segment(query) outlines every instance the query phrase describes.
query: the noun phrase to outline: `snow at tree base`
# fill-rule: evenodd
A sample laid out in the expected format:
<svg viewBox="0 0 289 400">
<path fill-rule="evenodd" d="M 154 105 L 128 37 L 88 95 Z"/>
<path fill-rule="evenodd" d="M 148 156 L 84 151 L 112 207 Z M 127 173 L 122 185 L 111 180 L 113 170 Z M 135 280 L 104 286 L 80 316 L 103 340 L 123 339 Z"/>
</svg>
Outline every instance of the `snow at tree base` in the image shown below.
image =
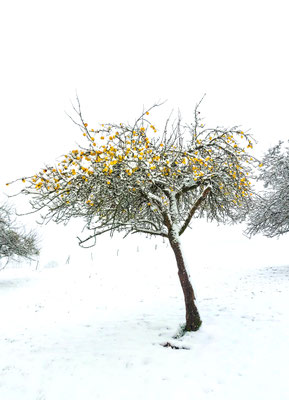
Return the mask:
<svg viewBox="0 0 289 400">
<path fill-rule="evenodd" d="M 255 237 L 250 240 L 242 236 L 242 229 L 215 225 L 197 221 L 194 228 L 183 235 L 183 248 L 196 292 L 197 302 L 203 321 L 201 328 L 178 339 L 173 339 L 183 321 L 184 307 L 182 289 L 176 277 L 177 269 L 172 251 L 161 238 L 149 240 L 137 235 L 124 240 L 118 235 L 112 240 L 109 236 L 97 238 L 97 245 L 92 249 L 80 249 L 73 238 L 75 226 L 57 227 L 49 225 L 43 237 L 46 244 L 38 263 L 11 265 L 0 273 L 0 298 L 1 320 L 0 345 L 0 398 L 4 400 L 136 400 L 176 400 L 181 398 L 185 400 L 257 400 L 288 400 L 289 317 L 288 312 L 289 272 L 286 236 L 278 240 Z M 163 347 L 167 343 L 179 348 Z"/>
</svg>

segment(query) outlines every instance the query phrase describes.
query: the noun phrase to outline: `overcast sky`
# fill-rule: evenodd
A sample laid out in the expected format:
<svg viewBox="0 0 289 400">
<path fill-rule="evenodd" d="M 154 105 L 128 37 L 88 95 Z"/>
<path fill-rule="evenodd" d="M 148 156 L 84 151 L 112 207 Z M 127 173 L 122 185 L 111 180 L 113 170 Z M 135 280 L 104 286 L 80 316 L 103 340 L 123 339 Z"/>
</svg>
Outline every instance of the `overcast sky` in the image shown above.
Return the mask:
<svg viewBox="0 0 289 400">
<path fill-rule="evenodd" d="M 162 109 L 153 116 L 157 119 L 168 114 L 172 108 L 181 110 L 185 120 L 189 121 L 195 105 L 206 92 L 201 111 L 209 125 L 242 125 L 243 129 L 249 129 L 259 143 L 255 151 L 261 151 L 279 140 L 288 138 L 288 70 L 288 43 L 289 31 L 287 6 L 286 1 L 231 1 L 186 0 L 170 1 L 155 0 L 139 1 L 135 0 L 77 1 L 12 1 L 1 2 L 0 16 L 1 44 L 1 72 L 0 113 L 1 123 L 0 192 L 6 192 L 5 182 L 37 172 L 45 162 L 52 162 L 58 156 L 75 146 L 81 135 L 64 112 L 72 113 L 71 100 L 73 103 L 77 90 L 87 123 L 133 121 L 142 112 L 143 106 L 148 107 L 160 100 L 168 100 Z"/>
</svg>

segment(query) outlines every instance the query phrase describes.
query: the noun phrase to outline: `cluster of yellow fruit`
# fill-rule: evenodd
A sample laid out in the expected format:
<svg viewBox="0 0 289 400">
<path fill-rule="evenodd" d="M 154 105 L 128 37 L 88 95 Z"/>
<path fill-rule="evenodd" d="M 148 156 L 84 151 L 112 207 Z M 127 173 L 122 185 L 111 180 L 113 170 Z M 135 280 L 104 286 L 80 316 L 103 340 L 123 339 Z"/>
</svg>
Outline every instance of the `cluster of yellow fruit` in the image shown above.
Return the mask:
<svg viewBox="0 0 289 400">
<path fill-rule="evenodd" d="M 250 183 L 247 178 L 245 170 L 240 164 L 251 160 L 244 148 L 252 148 L 252 143 L 242 131 L 229 132 L 211 131 L 202 136 L 195 134 L 192 141 L 186 145 L 175 145 L 177 143 L 163 138 L 163 143 L 156 134 L 157 130 L 154 125 L 147 122 L 133 128 L 122 125 L 101 125 L 99 129 L 88 129 L 88 123 L 84 123 L 82 135 L 88 140 L 89 146 L 85 149 L 75 149 L 64 156 L 56 167 L 47 167 L 31 178 L 27 178 L 36 191 L 47 192 L 53 192 L 62 197 L 70 193 L 71 188 L 79 187 L 86 182 L 91 182 L 90 178 L 98 178 L 93 184 L 100 184 L 109 187 L 114 184 L 118 185 L 119 179 L 123 179 L 128 183 L 127 187 L 130 192 L 136 192 L 136 187 L 156 179 L 164 179 L 173 192 L 176 184 L 179 188 L 183 178 L 191 177 L 195 181 L 205 178 L 211 177 L 219 181 L 219 188 L 225 195 L 229 194 L 227 179 L 234 179 L 233 189 L 236 203 L 242 197 L 248 196 Z M 239 139 L 246 139 L 246 144 L 242 146 L 238 144 Z M 86 204 L 93 205 L 92 199 L 88 198 Z"/>
</svg>

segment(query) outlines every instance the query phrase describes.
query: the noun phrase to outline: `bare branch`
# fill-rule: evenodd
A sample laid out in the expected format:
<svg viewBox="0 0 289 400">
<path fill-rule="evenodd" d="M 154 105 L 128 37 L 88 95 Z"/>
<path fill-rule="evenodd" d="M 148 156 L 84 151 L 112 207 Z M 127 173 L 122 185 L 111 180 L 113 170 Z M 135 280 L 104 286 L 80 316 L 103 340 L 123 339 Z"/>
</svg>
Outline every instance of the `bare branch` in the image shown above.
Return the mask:
<svg viewBox="0 0 289 400">
<path fill-rule="evenodd" d="M 183 235 L 182 234 L 190 224 L 192 218 L 197 210 L 201 204 L 201 203 L 205 201 L 211 190 L 211 187 L 207 186 L 201 195 L 196 201 L 192 207 L 184 223 L 179 232 L 179 235 Z"/>
</svg>

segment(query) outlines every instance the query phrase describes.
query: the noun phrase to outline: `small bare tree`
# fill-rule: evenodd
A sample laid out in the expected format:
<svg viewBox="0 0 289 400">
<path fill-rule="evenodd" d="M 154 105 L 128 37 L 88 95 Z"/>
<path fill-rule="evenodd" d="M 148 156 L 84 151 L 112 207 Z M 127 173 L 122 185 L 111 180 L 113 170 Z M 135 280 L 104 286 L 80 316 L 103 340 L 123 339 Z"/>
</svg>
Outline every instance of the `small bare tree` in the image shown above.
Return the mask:
<svg viewBox="0 0 289 400">
<path fill-rule="evenodd" d="M 39 255 L 39 247 L 38 249 L 36 234 L 32 232 L 25 233 L 24 229 L 16 225 L 13 219 L 13 210 L 6 205 L 0 205 L 0 260 L 5 258 L 6 264 L 12 259 L 19 258 L 30 259 L 34 256 Z"/>
<path fill-rule="evenodd" d="M 243 218 L 251 204 L 249 174 L 254 160 L 248 152 L 252 147 L 252 140 L 249 134 L 243 132 L 237 127 L 228 128 L 218 127 L 213 129 L 204 127 L 200 117 L 199 102 L 194 111 L 194 122 L 188 125 L 183 124 L 180 117 L 172 125 L 168 119 L 161 133 L 149 120 L 150 113 L 155 110 L 156 105 L 147 110 L 132 124 L 101 124 L 96 127 L 89 127 L 83 117 L 78 100 L 78 107 L 74 107 L 79 119 L 75 123 L 80 127 L 82 134 L 87 140 L 87 145 L 73 150 L 64 155 L 56 166 L 47 166 L 33 176 L 22 179 L 26 184 L 21 193 L 31 196 L 31 203 L 34 210 L 45 210 L 44 221 L 67 222 L 74 217 L 83 217 L 91 233 L 79 241 L 82 246 L 89 245 L 97 236 L 107 232 L 143 233 L 167 238 L 175 255 L 180 281 L 184 294 L 186 310 L 186 320 L 185 331 L 195 331 L 199 329 L 201 321 L 195 302 L 195 295 L 184 260 L 179 238 L 190 225 L 193 218 L 203 217 L 220 222 L 236 222 Z"/>
<path fill-rule="evenodd" d="M 256 234 L 261 233 L 268 237 L 280 236 L 285 233 L 289 232 L 289 148 L 285 146 L 283 142 L 279 142 L 276 146 L 270 148 L 263 158 L 260 172 L 257 177 L 257 180 L 264 184 L 263 190 L 256 198 L 250 211 L 248 227 L 246 232 L 251 236 Z"/>
</svg>

